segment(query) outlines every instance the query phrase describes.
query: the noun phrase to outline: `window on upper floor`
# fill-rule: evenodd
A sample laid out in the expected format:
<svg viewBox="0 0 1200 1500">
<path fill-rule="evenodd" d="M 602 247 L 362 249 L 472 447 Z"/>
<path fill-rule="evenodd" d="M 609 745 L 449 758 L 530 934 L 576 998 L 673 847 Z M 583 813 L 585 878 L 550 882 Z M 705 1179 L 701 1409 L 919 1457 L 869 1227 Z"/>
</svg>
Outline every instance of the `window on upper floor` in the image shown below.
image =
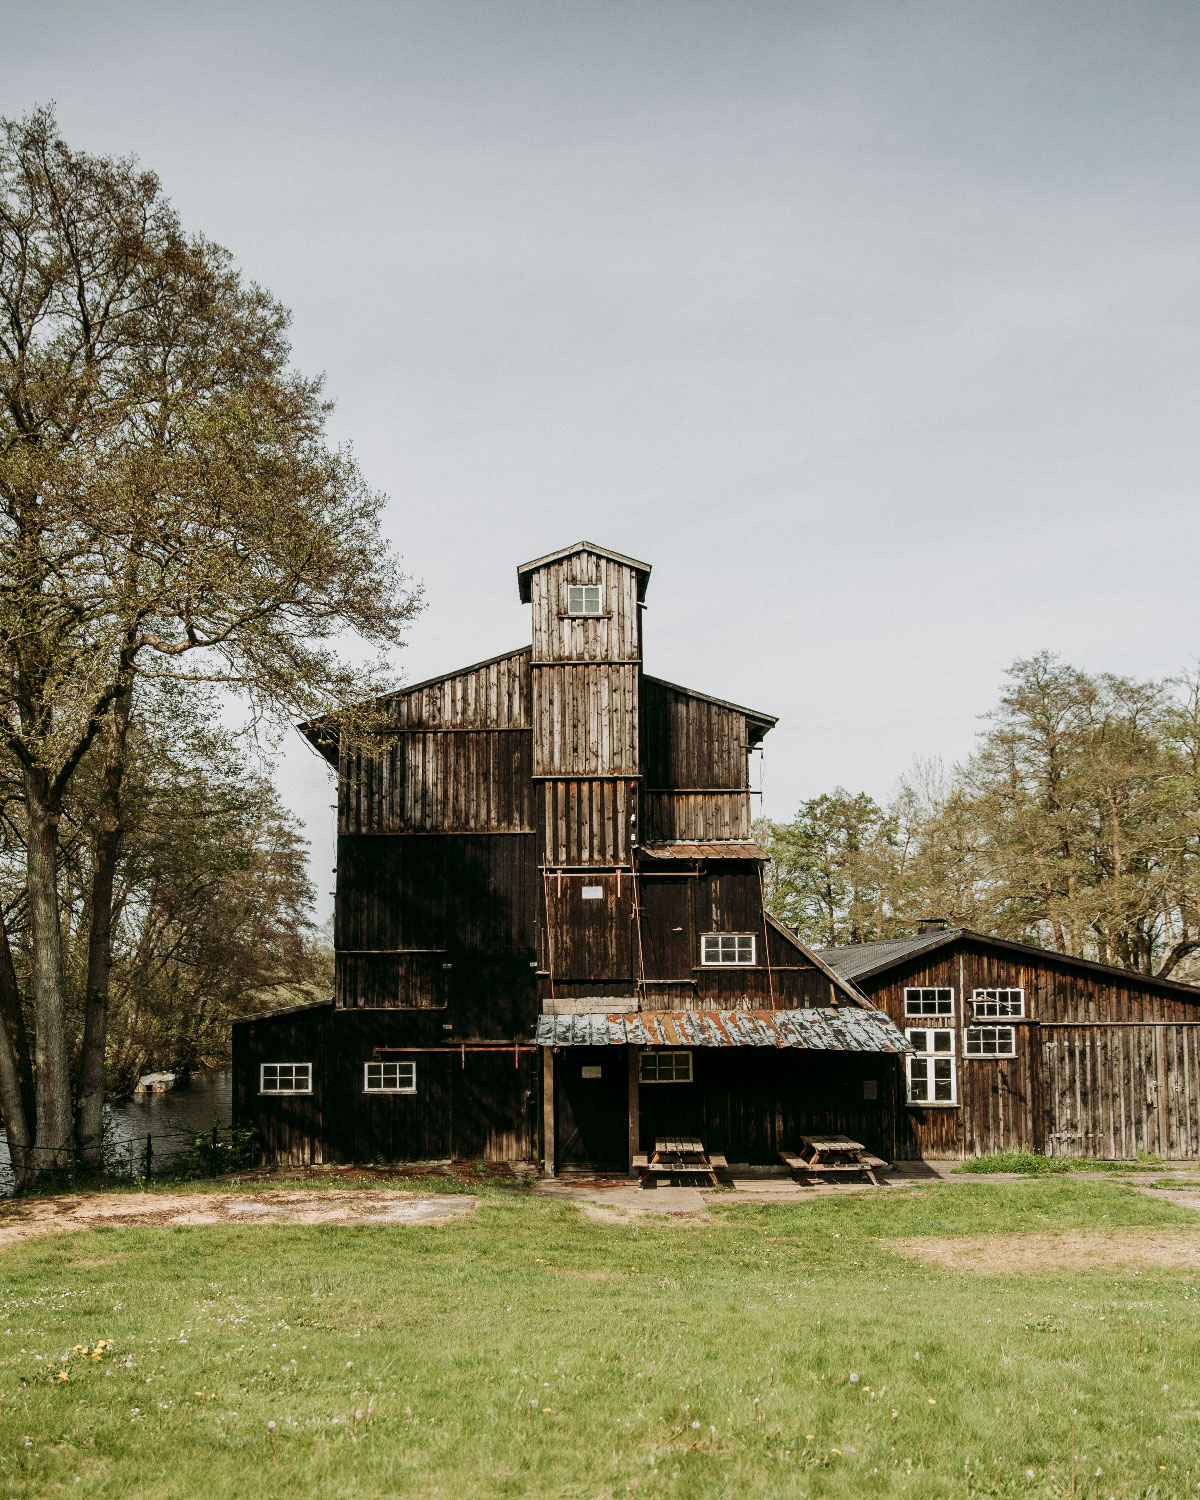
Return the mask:
<svg viewBox="0 0 1200 1500">
<path fill-rule="evenodd" d="M 924 987 L 907 987 L 904 993 L 905 1017 L 940 1016 L 952 1016 L 954 1012 L 954 990 L 950 988 Z"/>
<path fill-rule="evenodd" d="M 974 1018 L 1025 1018 L 1025 993 L 1023 989 L 1002 988 L 1000 989 L 975 989 L 972 998 L 972 1007 Z"/>
<path fill-rule="evenodd" d="M 754 934 L 740 934 L 708 933 L 701 936 L 701 961 L 703 966 L 730 966 L 747 967 L 755 965 L 756 938 Z"/>
<path fill-rule="evenodd" d="M 1009 1026 L 986 1026 L 966 1026 L 964 1033 L 964 1056 L 977 1058 L 992 1057 L 1016 1057 L 1015 1039 L 1016 1028 Z"/>
<path fill-rule="evenodd" d="M 569 584 L 567 588 L 567 614 L 580 616 L 597 615 L 601 613 L 602 595 L 601 586 L 588 584 Z"/>
</svg>

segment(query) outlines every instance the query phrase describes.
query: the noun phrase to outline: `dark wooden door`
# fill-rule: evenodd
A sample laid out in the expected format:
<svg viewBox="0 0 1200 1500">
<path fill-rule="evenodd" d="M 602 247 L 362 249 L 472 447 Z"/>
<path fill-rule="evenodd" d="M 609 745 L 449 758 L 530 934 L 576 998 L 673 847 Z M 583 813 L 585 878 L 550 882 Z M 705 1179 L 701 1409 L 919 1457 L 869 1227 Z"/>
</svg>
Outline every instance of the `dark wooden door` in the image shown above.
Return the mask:
<svg viewBox="0 0 1200 1500">
<path fill-rule="evenodd" d="M 555 1113 L 556 1169 L 588 1168 L 623 1173 L 627 1170 L 628 1134 L 628 1052 L 624 1047 L 566 1048 L 555 1059 Z"/>
<path fill-rule="evenodd" d="M 641 928 L 646 979 L 689 981 L 693 978 L 693 965 L 689 889 L 689 879 L 646 875 L 639 881 L 642 915 Z"/>
</svg>

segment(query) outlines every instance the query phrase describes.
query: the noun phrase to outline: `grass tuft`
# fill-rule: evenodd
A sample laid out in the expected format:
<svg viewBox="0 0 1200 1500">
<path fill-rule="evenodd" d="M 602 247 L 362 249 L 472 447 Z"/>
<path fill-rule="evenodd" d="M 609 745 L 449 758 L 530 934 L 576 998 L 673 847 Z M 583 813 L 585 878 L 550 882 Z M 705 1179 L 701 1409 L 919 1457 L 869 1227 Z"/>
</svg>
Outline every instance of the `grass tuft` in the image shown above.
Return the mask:
<svg viewBox="0 0 1200 1500">
<path fill-rule="evenodd" d="M 1161 1157 L 1141 1152 L 1136 1159 L 1107 1160 L 1074 1156 L 1049 1156 L 1022 1151 L 999 1151 L 984 1156 L 969 1158 L 954 1169 L 956 1174 L 988 1174 L 1015 1173 L 1025 1175 L 1047 1175 L 1085 1172 L 1123 1174 L 1135 1172 L 1161 1171 L 1165 1164 Z"/>
</svg>

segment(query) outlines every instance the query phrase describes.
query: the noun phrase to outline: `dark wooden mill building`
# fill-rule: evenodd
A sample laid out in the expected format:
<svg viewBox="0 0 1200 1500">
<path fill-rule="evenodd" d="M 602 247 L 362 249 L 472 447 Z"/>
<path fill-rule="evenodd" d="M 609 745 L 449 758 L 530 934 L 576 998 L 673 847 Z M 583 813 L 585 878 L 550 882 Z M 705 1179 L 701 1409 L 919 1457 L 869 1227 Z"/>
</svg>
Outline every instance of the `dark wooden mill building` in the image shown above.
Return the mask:
<svg viewBox="0 0 1200 1500">
<path fill-rule="evenodd" d="M 904 1106 L 892 1115 L 896 1128 L 885 1155 L 897 1159 L 946 1159 L 1009 1150 L 1114 1159 L 1152 1153 L 1171 1160 L 1200 1157 L 1200 988 L 930 921 L 909 937 L 821 950 L 821 956 L 904 1029 L 913 1051 L 897 1061 Z"/>
<path fill-rule="evenodd" d="M 772 716 L 649 676 L 643 668 L 643 611 L 650 566 L 591 543 L 578 543 L 518 568 L 519 597 L 532 607 L 532 644 L 380 699 L 370 734 L 329 720 L 305 726 L 305 734 L 338 771 L 338 850 L 335 916 L 336 990 L 330 1002 L 242 1021 L 234 1027 L 235 1118 L 260 1127 L 268 1159 L 292 1162 L 453 1158 L 538 1161 L 547 1173 L 574 1169 L 627 1170 L 658 1134 L 696 1134 L 731 1163 L 770 1164 L 804 1132 L 843 1132 L 888 1155 L 903 1107 L 903 1033 L 843 975 L 764 912 L 761 853 L 752 842 L 748 756 L 774 724 Z"/>
</svg>

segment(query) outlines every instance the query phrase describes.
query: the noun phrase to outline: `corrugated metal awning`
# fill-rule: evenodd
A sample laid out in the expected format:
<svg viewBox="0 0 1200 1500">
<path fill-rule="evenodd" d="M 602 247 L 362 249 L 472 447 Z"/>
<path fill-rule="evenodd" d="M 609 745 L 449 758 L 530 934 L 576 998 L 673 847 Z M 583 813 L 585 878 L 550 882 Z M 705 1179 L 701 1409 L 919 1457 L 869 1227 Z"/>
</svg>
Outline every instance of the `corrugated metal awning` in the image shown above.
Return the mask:
<svg viewBox="0 0 1200 1500">
<path fill-rule="evenodd" d="M 676 841 L 644 844 L 640 846 L 642 854 L 650 858 L 684 860 L 725 859 L 767 860 L 766 854 L 753 841 Z"/>
<path fill-rule="evenodd" d="M 752 1047 L 796 1048 L 805 1050 L 904 1053 L 912 1050 L 901 1032 L 882 1011 L 841 1007 L 797 1010 L 677 1011 L 643 1011 L 633 1014 L 544 1015 L 539 1019 L 536 1040 L 540 1046 L 575 1046 Z"/>
</svg>

